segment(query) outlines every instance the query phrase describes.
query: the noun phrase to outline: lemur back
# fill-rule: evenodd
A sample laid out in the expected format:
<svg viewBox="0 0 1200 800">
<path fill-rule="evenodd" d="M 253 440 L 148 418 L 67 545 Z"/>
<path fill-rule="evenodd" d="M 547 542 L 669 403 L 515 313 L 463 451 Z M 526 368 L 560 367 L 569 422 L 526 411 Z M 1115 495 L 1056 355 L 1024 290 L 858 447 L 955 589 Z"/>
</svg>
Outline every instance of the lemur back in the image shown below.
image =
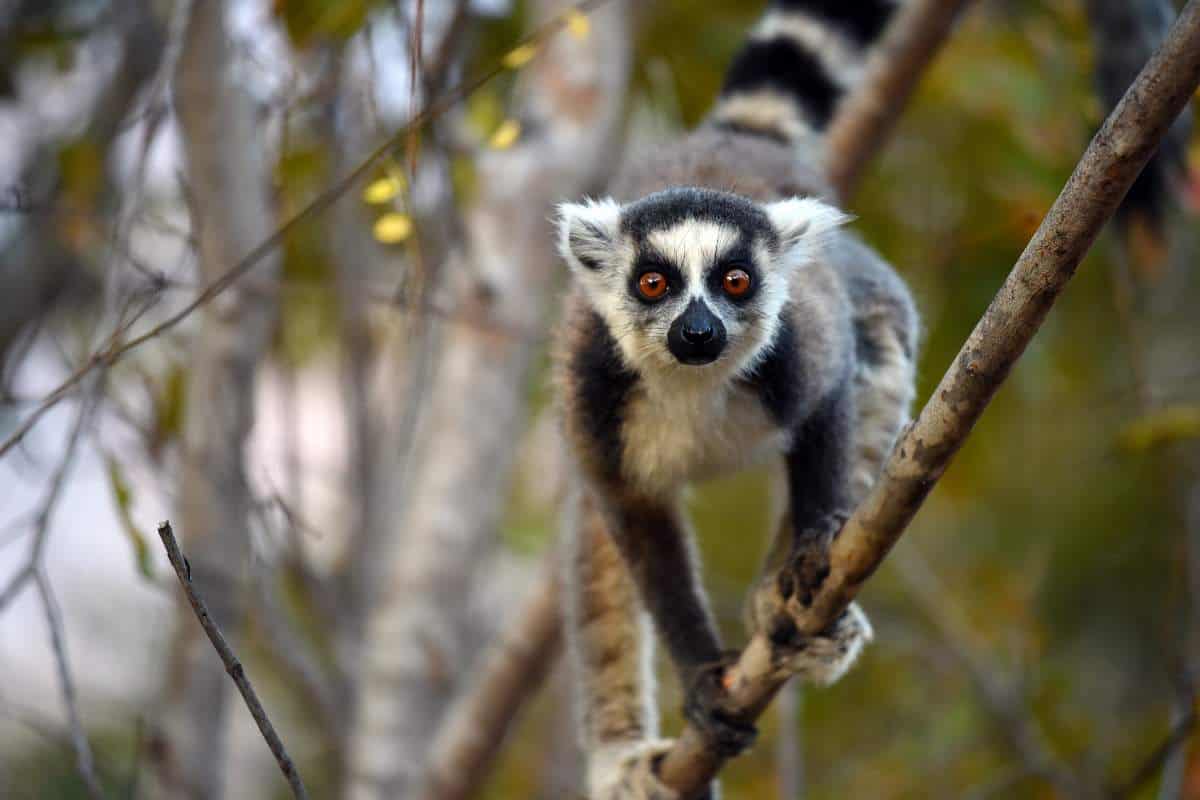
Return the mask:
<svg viewBox="0 0 1200 800">
<path fill-rule="evenodd" d="M 869 487 L 910 411 L 918 319 L 905 285 L 881 258 L 841 227 L 848 219 L 828 202 L 831 192 L 820 171 L 824 130 L 894 8 L 888 0 L 781 0 L 772 4 L 730 69 L 721 96 L 705 124 L 690 134 L 630 160 L 611 182 L 611 198 L 561 207 L 561 247 L 574 278 L 556 345 L 555 370 L 564 432 L 576 474 L 567 516 L 567 634 L 579 692 L 591 798 L 674 798 L 654 773 L 654 762 L 668 744 L 657 738 L 648 629 L 641 618 L 648 611 L 686 687 L 685 715 L 727 753 L 736 754 L 753 739 L 754 729 L 721 717 L 721 677 L 726 661 L 698 576 L 699 567 L 677 497 L 685 484 L 781 455 L 788 475 L 788 502 L 763 579 L 751 594 L 748 610 L 751 628 L 786 629 L 795 593 L 780 589 L 806 579 L 795 555 L 832 534 L 839 518 Z M 798 647 L 793 668 L 808 681 L 830 683 L 846 670 L 871 636 L 865 616 L 854 605 L 830 630 Z"/>
</svg>

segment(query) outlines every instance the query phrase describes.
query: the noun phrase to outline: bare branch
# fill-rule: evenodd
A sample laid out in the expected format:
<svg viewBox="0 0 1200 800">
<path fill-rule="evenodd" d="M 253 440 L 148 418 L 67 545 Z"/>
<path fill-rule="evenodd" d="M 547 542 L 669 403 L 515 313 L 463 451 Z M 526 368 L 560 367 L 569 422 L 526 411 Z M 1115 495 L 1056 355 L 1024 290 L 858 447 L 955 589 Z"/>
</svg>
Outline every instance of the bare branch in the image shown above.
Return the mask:
<svg viewBox="0 0 1200 800">
<path fill-rule="evenodd" d="M 158 532 L 175 573 L 198 620 L 224 665 L 268 745 L 292 791 L 293 796 L 299 800 L 305 800 L 308 796 L 301 778 L 265 711 L 239 660 L 212 619 L 204 602 L 196 592 L 192 583 L 190 566 L 181 552 L 169 522 L 164 520 L 158 527 Z"/>
<path fill-rule="evenodd" d="M 95 771 L 94 758 L 84 730 L 78 708 L 76 693 L 67 655 L 62 614 L 45 573 L 41 567 L 32 569 L 32 577 L 41 599 L 48 628 L 60 685 L 67 714 L 72 746 L 75 754 L 77 767 L 89 797 L 93 800 L 101 800 L 104 795 Z"/>
<path fill-rule="evenodd" d="M 543 577 L 533 595 L 516 617 L 516 622 L 486 656 L 481 669 L 481 678 L 452 710 L 441 728 L 432 748 L 427 784 L 421 796 L 427 800 L 463 800 L 476 794 L 532 686 L 539 687 L 559 655 L 562 635 L 559 607 L 558 560 L 554 552 L 548 556 Z"/>
<path fill-rule="evenodd" d="M 882 477 L 833 542 L 830 557 L 831 571 L 797 626 L 808 635 L 821 631 L 842 612 L 900 537 L 1041 324 L 1078 265 L 1200 80 L 1200 0 L 1190 0 L 1164 43 L 1097 134 L 1052 208 L 915 423 L 907 430 L 885 466 Z M 785 655 L 762 634 L 748 644 L 729 677 L 730 711 L 748 720 L 759 716 L 788 676 L 780 666 Z M 707 785 L 724 763 L 694 727 L 688 726 L 660 766 L 663 781 L 689 797 Z"/>
<path fill-rule="evenodd" d="M 1183 747 L 1191 737 L 1197 726 L 1197 716 L 1193 699 L 1193 703 L 1184 716 L 1172 728 L 1166 737 L 1123 785 L 1113 791 L 1111 796 L 1116 800 L 1132 797 L 1161 770 L 1171 757 Z"/>
<path fill-rule="evenodd" d="M 61 384 L 47 395 L 30 414 L 0 445 L 0 458 L 23 439 L 47 411 L 71 393 L 98 366 L 111 365 L 135 349 L 177 326 L 198 309 L 220 295 L 284 242 L 298 227 L 330 208 L 338 198 L 355 186 L 380 160 L 405 141 L 410 133 L 427 125 L 509 68 L 499 63 L 479 75 L 462 83 L 442 97 L 426 106 L 404 126 L 368 155 L 355 167 L 319 194 L 220 276 L 208 283 L 198 295 L 181 309 L 143 333 L 126 340 L 116 335 L 93 354 Z M 565 26 L 569 15 L 563 14 L 552 20 L 522 41 L 521 45 L 538 45 Z M 573 12 L 583 13 L 604 5 L 611 0 L 585 0 L 573 8 Z"/>
<path fill-rule="evenodd" d="M 949 34 L 961 12 L 973 0 L 914 0 L 903 5 L 868 62 L 864 78 L 842 106 L 827 135 L 827 174 L 843 203 L 852 195 L 868 159 L 876 153 L 896 122 L 919 80 Z"/>
</svg>

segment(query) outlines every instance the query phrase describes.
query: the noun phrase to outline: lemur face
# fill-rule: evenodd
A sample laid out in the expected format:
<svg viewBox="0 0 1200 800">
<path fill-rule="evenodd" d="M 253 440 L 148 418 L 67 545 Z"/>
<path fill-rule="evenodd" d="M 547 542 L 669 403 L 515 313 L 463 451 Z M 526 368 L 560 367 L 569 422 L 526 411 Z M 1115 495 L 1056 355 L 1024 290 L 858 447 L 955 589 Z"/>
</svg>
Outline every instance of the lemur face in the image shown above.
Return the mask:
<svg viewBox="0 0 1200 800">
<path fill-rule="evenodd" d="M 846 220 L 841 212 L 817 200 L 796 198 L 763 205 L 734 194 L 691 188 L 662 191 L 622 207 L 611 200 L 563 205 L 560 210 L 561 251 L 620 346 L 629 366 L 642 372 L 700 372 L 706 375 L 724 375 L 749 368 L 772 339 L 795 271 L 812 259 L 822 236 Z"/>
</svg>

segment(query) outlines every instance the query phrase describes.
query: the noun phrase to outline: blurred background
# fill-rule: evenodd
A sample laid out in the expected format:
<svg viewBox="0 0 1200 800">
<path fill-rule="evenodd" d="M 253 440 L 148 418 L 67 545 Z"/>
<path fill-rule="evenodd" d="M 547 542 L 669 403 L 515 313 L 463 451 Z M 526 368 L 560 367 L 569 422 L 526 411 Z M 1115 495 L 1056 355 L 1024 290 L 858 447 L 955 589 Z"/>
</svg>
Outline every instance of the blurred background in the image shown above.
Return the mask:
<svg viewBox="0 0 1200 800">
<path fill-rule="evenodd" d="M 283 798 L 288 790 L 181 594 L 154 529 L 170 518 L 188 556 L 197 588 L 236 647 L 314 797 L 450 797 L 428 789 L 428 775 L 446 767 L 454 708 L 478 686 L 491 642 L 537 609 L 563 475 L 545 370 L 547 341 L 566 274 L 554 256 L 549 218 L 554 201 L 600 192 L 623 152 L 672 137 L 701 119 L 761 2 L 611 1 L 567 16 L 562 31 L 518 47 L 525 35 L 569 6 L 554 0 L 116 0 L 0 0 L 0 797 Z M 1143 205 L 1109 228 L 901 543 L 861 596 L 878 634 L 859 667 L 831 690 L 788 691 L 763 720 L 760 744 L 723 773 L 728 798 L 1093 797 L 1200 798 L 1194 674 L 1200 666 L 1200 242 L 1200 139 L 1180 125 L 1142 194 Z M 1116 35 L 1096 24 L 1100 0 L 982 0 L 972 3 L 849 204 L 857 230 L 909 280 L 924 317 L 919 404 L 927 397 L 1018 256 L 1107 111 L 1125 59 L 1149 52 L 1135 25 Z M 532 696 L 487 769 L 470 774 L 475 797 L 578 798 L 582 771 L 554 635 L 542 632 L 523 688 Z M 767 470 L 700 487 L 689 497 L 715 607 L 730 643 L 742 643 L 740 602 L 761 559 L 773 507 Z M 678 731 L 679 691 L 662 663 L 665 732 Z M 1172 8 L 1166 0 L 1129 0 L 1152 33 Z"/>
</svg>

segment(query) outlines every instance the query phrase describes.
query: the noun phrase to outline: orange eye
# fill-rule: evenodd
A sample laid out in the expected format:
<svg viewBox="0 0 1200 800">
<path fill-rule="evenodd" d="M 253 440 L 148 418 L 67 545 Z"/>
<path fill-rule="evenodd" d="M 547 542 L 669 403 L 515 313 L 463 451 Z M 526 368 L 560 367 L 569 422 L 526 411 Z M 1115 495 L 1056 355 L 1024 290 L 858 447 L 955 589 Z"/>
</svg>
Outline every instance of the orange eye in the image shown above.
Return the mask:
<svg viewBox="0 0 1200 800">
<path fill-rule="evenodd" d="M 733 269 L 726 273 L 723 279 L 723 289 L 730 295 L 736 297 L 744 295 L 750 289 L 751 283 L 750 275 L 744 270 L 740 269 Z"/>
<path fill-rule="evenodd" d="M 666 277 L 660 273 L 656 272 L 647 272 L 641 276 L 638 282 L 638 287 L 641 294 L 648 299 L 657 299 L 661 297 L 666 293 L 668 286 Z"/>
</svg>

